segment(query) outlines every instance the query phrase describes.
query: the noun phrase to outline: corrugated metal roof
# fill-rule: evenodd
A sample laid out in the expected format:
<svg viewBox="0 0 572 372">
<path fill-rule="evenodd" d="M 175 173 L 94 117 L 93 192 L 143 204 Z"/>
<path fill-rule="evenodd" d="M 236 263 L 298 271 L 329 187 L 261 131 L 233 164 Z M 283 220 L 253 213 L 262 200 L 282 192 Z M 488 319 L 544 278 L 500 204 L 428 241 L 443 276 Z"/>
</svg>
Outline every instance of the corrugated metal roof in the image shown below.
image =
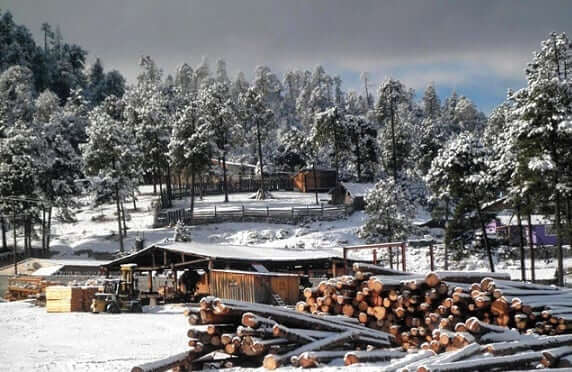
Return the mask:
<svg viewBox="0 0 572 372">
<path fill-rule="evenodd" d="M 268 261 L 279 261 L 303 259 L 309 259 L 332 258 L 332 257 L 341 258 L 341 256 L 332 251 L 318 250 L 301 250 L 278 248 L 228 245 L 221 245 L 207 244 L 196 242 L 162 242 L 153 244 L 153 246 L 176 252 L 191 254 L 204 257 L 220 258 L 239 259 L 245 260 L 258 259 Z"/>
<path fill-rule="evenodd" d="M 256 247 L 249 246 L 221 245 L 208 244 L 197 242 L 174 242 L 169 240 L 157 242 L 141 250 L 115 260 L 109 263 L 109 265 L 131 262 L 128 260 L 144 254 L 151 249 L 155 248 L 164 249 L 169 251 L 207 258 L 215 258 L 249 261 L 273 261 L 282 262 L 286 261 L 309 260 L 337 258 L 341 259 L 343 257 L 334 251 L 318 250 L 301 250 L 278 248 Z"/>
</svg>

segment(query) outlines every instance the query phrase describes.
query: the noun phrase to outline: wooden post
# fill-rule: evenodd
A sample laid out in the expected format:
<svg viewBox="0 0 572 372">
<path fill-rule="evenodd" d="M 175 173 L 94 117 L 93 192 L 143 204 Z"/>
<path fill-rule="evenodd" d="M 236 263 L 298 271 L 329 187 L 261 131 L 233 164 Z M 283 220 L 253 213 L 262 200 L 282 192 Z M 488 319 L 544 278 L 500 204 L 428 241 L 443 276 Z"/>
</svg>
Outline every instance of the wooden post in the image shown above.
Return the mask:
<svg viewBox="0 0 572 372">
<path fill-rule="evenodd" d="M 153 285 L 152 270 L 149 270 L 148 275 L 149 273 L 148 278 L 148 280 L 149 292 L 153 292 Z"/>
<path fill-rule="evenodd" d="M 216 218 L 217 215 L 216 210 L 216 205 L 214 205 L 214 217 Z"/>
<path fill-rule="evenodd" d="M 347 255 L 347 251 L 346 247 L 343 247 L 343 251 L 344 267 L 345 275 L 348 275 Z"/>
<path fill-rule="evenodd" d="M 163 264 L 164 266 L 168 265 L 167 251 L 165 250 L 163 250 Z"/>
<path fill-rule="evenodd" d="M 178 284 L 177 271 L 174 267 L 172 270 L 173 272 L 174 285 L 175 291 L 175 295 L 177 294 L 178 290 Z"/>
<path fill-rule="evenodd" d="M 377 249 L 373 249 L 373 263 L 374 265 L 377 264 Z"/>
<path fill-rule="evenodd" d="M 405 242 L 401 244 L 402 252 L 402 268 L 405 273 L 406 269 L 406 244 Z"/>
<path fill-rule="evenodd" d="M 430 260 L 430 270 L 433 271 L 435 270 L 434 265 L 434 257 L 433 244 L 431 241 L 429 246 Z"/>
<path fill-rule="evenodd" d="M 267 217 L 271 216 L 270 215 L 269 212 L 269 208 L 270 207 L 266 206 L 267 213 Z"/>
<path fill-rule="evenodd" d="M 321 215 L 323 218 L 324 214 L 324 206 L 322 203 L 321 208 Z"/>
<path fill-rule="evenodd" d="M 332 276 L 334 277 L 338 276 L 336 274 L 336 264 L 334 260 L 332 260 Z"/>
</svg>

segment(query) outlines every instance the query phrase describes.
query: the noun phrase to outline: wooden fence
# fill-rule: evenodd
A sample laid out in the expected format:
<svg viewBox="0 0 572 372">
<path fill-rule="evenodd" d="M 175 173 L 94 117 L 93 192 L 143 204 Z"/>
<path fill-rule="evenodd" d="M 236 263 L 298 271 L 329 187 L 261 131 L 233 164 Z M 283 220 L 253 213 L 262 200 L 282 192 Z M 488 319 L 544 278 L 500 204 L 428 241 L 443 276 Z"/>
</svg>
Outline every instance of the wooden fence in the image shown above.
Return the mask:
<svg viewBox="0 0 572 372">
<path fill-rule="evenodd" d="M 234 221 L 238 222 L 245 221 L 258 221 L 288 223 L 295 223 L 304 218 L 311 218 L 327 220 L 337 219 L 347 215 L 349 211 L 347 207 L 343 206 L 323 206 L 314 206 L 283 208 L 259 207 L 226 207 L 223 209 L 215 207 L 211 208 L 195 209 L 191 216 L 191 209 L 181 209 L 162 212 L 159 216 L 157 223 L 157 227 L 172 225 L 176 223 L 180 220 L 187 225 L 207 224 L 210 223 Z"/>
<path fill-rule="evenodd" d="M 227 184 L 229 194 L 243 192 L 257 192 L 261 185 L 261 179 L 249 176 L 229 177 Z M 183 184 L 179 186 L 176 184 L 172 184 L 171 199 L 165 189 L 160 197 L 162 210 L 171 206 L 170 200 L 181 199 L 191 195 L 191 186 Z M 292 191 L 293 187 L 291 179 L 288 177 L 269 176 L 265 178 L 265 189 L 270 192 L 279 190 Z M 222 181 L 217 182 L 197 182 L 195 185 L 195 196 L 204 195 L 217 195 L 224 194 L 224 185 Z"/>
</svg>

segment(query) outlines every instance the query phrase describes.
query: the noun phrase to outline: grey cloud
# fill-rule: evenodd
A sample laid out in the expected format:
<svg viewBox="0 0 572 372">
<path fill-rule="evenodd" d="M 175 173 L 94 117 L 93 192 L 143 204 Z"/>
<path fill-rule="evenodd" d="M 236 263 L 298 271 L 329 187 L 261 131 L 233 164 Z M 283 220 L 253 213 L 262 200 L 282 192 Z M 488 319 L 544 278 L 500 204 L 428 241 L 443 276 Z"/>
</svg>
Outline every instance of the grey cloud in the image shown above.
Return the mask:
<svg viewBox="0 0 572 372">
<path fill-rule="evenodd" d="M 101 56 L 107 68 L 118 68 L 132 80 L 136 74 L 138 56 L 151 54 L 168 73 L 184 62 L 198 63 L 203 54 L 213 60 L 224 56 L 232 72 L 243 71 L 251 73 L 257 64 L 267 64 L 274 70 L 283 71 L 293 67 L 310 68 L 316 64 L 323 64 L 344 70 L 370 70 L 379 73 L 405 64 L 446 63 L 466 63 L 472 66 L 483 66 L 501 77 L 513 77 L 520 73 L 531 53 L 550 31 L 572 31 L 570 20 L 572 2 L 568 1 L 353 1 L 300 0 L 278 1 L 268 0 L 246 1 L 193 1 L 105 0 L 89 1 L 67 0 L 2 0 L 2 8 L 13 12 L 17 21 L 30 27 L 39 39 L 41 22 L 59 24 L 66 39 L 79 43 L 90 51 L 91 56 Z"/>
</svg>

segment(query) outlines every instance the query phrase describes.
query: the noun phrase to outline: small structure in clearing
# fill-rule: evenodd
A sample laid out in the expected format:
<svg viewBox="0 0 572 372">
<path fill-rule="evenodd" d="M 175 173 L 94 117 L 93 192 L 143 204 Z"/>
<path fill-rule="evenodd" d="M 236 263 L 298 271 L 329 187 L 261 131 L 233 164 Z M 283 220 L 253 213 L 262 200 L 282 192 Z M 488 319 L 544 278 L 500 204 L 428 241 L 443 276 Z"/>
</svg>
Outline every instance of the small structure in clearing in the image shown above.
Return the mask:
<svg viewBox="0 0 572 372">
<path fill-rule="evenodd" d="M 343 204 L 356 210 L 363 210 L 365 207 L 365 201 L 364 199 L 367 192 L 376 186 L 372 183 L 361 183 L 339 182 L 334 189 L 330 190 L 332 204 Z"/>
<path fill-rule="evenodd" d="M 318 168 L 314 169 L 310 168 L 303 168 L 293 178 L 293 188 L 303 192 L 326 192 L 335 187 L 337 175 L 335 170 Z"/>
</svg>

